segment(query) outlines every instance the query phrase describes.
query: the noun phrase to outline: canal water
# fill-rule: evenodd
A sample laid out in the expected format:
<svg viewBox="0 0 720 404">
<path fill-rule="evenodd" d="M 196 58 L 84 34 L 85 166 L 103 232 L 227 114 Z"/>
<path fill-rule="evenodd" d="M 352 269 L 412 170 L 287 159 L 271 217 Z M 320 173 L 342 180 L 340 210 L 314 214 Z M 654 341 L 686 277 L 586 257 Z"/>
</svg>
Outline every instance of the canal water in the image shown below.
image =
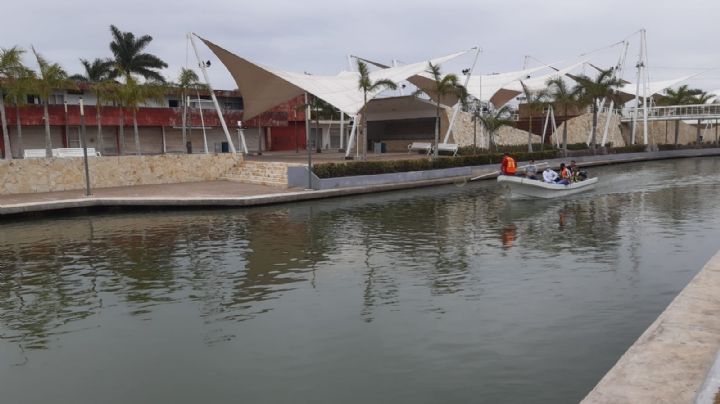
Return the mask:
<svg viewBox="0 0 720 404">
<path fill-rule="evenodd" d="M 621 165 L 590 170 L 601 178 L 597 191 L 552 201 L 507 201 L 493 181 L 241 210 L 161 211 L 69 216 L 0 224 L 0 401 L 4 403 L 204 403 L 227 402 L 266 403 L 571 403 L 579 401 L 720 247 L 720 158 L 700 158 Z"/>
</svg>

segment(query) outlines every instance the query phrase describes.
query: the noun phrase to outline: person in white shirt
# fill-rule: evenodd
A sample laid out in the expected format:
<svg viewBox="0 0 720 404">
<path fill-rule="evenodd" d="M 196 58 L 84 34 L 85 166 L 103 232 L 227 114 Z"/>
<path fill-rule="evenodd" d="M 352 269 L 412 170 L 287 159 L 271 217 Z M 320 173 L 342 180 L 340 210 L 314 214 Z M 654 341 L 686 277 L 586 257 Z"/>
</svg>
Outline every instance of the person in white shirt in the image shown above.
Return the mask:
<svg viewBox="0 0 720 404">
<path fill-rule="evenodd" d="M 556 183 L 557 177 L 558 179 L 558 174 L 553 170 L 549 168 L 547 168 L 543 173 L 543 178 L 544 182 L 549 183 Z"/>
</svg>

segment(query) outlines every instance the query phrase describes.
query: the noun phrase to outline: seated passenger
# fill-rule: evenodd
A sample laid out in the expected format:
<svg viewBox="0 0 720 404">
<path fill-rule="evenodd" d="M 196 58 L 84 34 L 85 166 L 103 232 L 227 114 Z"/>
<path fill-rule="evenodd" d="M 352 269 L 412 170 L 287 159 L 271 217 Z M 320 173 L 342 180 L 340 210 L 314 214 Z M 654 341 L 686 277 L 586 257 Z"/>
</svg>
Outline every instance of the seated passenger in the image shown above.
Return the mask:
<svg viewBox="0 0 720 404">
<path fill-rule="evenodd" d="M 577 166 L 575 160 L 571 160 L 570 169 L 572 177 L 572 182 L 578 182 L 587 179 L 587 172 L 585 171 L 581 171 Z"/>
<path fill-rule="evenodd" d="M 560 168 L 559 180 L 555 181 L 560 184 L 566 185 L 570 184 L 571 178 L 571 174 L 570 170 L 566 167 L 565 163 L 561 163 Z"/>
<path fill-rule="evenodd" d="M 503 154 L 503 158 L 501 162 L 501 174 L 504 175 L 514 176 L 516 173 L 516 162 L 507 152 Z"/>
<path fill-rule="evenodd" d="M 536 180 L 538 179 L 537 174 L 537 167 L 533 159 L 531 159 L 525 169 L 525 177 L 531 179 Z"/>
<path fill-rule="evenodd" d="M 548 168 L 544 170 L 543 174 L 543 178 L 544 182 L 549 183 L 555 183 L 558 179 L 558 175 L 555 171 L 550 168 Z"/>
</svg>

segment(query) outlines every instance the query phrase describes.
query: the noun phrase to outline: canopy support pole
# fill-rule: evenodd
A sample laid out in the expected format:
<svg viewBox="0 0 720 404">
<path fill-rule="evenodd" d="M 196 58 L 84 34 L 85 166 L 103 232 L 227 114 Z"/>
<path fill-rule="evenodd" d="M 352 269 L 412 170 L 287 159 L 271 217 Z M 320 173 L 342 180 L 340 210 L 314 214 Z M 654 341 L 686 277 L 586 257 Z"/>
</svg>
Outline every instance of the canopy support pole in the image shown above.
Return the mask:
<svg viewBox="0 0 720 404">
<path fill-rule="evenodd" d="M 341 111 L 340 116 L 340 150 L 344 150 L 344 141 L 345 135 L 344 131 L 345 127 L 344 125 L 345 115 L 343 111 Z"/>
<path fill-rule="evenodd" d="M 545 143 L 546 133 L 550 118 L 550 114 L 552 109 L 552 107 L 549 107 L 547 112 L 543 128 L 542 137 L 542 144 L 544 144 Z"/>
<path fill-rule="evenodd" d="M 609 125 L 613 114 L 614 100 L 611 100 L 608 111 L 604 128 L 603 135 L 601 142 L 601 147 L 604 147 L 607 140 Z"/>
<path fill-rule="evenodd" d="M 196 57 L 204 77 L 205 83 L 208 87 L 209 91 L 219 119 L 230 148 L 231 153 L 236 154 L 236 150 L 223 116 L 213 89 L 209 80 L 208 74 L 206 70 L 205 63 L 202 62 L 199 56 L 193 36 L 191 33 L 187 33 L 191 43 Z"/>
<path fill-rule="evenodd" d="M 458 112 L 462 103 L 462 102 L 458 101 L 458 102 L 455 106 L 446 134 L 443 140 L 443 143 L 447 143 L 449 139 L 450 134 L 454 125 L 456 118 Z M 469 72 L 466 76 L 464 84 L 464 87 L 467 88 L 468 83 L 471 76 L 473 72 L 477 62 L 480 54 L 483 49 L 479 47 L 475 47 L 476 51 L 476 55 L 473 63 Z"/>
<path fill-rule="evenodd" d="M 359 118 L 359 114 L 354 117 L 349 140 L 348 139 L 347 147 L 345 155 L 346 158 L 350 157 L 350 154 L 355 141 L 355 138 L 357 130 L 357 123 Z"/>
<path fill-rule="evenodd" d="M 606 98 L 603 98 L 601 103 L 595 103 L 594 107 L 596 107 L 598 115 L 600 114 L 605 103 Z M 590 130 L 588 136 L 587 144 L 590 145 L 592 138 L 593 129 L 597 130 L 597 128 L 593 128 L 592 122 L 591 125 Z"/>
<path fill-rule="evenodd" d="M 644 99 L 643 108 L 643 130 L 644 144 L 647 145 L 648 143 L 648 96 L 647 92 L 648 90 L 649 80 L 647 70 L 647 58 L 646 37 L 646 33 L 645 29 L 642 29 L 641 34 L 641 46 L 643 78 L 643 101 Z"/>
</svg>

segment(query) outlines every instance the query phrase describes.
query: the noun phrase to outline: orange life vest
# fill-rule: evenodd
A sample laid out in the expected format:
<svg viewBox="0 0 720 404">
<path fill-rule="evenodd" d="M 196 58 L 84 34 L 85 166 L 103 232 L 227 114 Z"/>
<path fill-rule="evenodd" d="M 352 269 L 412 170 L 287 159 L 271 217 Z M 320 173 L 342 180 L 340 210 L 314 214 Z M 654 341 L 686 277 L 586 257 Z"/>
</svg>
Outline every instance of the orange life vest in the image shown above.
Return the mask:
<svg viewBox="0 0 720 404">
<path fill-rule="evenodd" d="M 563 169 L 560 174 L 560 178 L 564 179 L 568 179 L 568 181 L 571 177 L 570 172 L 567 167 Z"/>
<path fill-rule="evenodd" d="M 504 173 L 508 175 L 514 175 L 516 172 L 516 164 L 515 160 L 511 157 L 507 156 L 509 157 L 505 157 L 504 164 Z"/>
</svg>

